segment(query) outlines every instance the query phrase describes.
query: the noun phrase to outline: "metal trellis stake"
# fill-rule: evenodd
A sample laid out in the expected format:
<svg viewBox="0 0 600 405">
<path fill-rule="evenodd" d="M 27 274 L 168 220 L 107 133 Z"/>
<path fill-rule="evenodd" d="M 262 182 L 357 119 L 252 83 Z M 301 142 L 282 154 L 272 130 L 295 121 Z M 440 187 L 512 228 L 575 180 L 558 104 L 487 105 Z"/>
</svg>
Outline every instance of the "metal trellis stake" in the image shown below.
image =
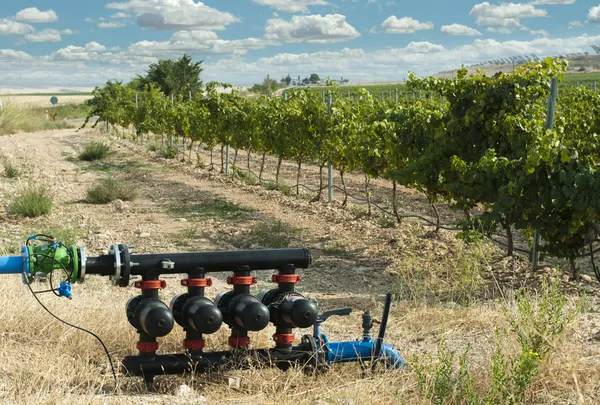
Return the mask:
<svg viewBox="0 0 600 405">
<path fill-rule="evenodd" d="M 328 200 L 330 204 L 333 200 L 333 170 L 332 165 L 330 160 L 328 163 Z M 329 95 L 328 102 L 328 117 L 331 117 L 332 111 L 332 95 Z"/>
<path fill-rule="evenodd" d="M 546 123 L 546 127 L 549 131 L 553 129 L 555 113 L 555 108 L 557 100 L 558 92 L 558 78 L 553 78 L 551 82 L 551 91 L 549 100 L 548 105 L 548 111 Z M 532 258 L 532 270 L 535 272 L 537 269 L 539 261 L 539 250 L 541 239 L 541 235 L 537 229 L 534 236 Z"/>
</svg>

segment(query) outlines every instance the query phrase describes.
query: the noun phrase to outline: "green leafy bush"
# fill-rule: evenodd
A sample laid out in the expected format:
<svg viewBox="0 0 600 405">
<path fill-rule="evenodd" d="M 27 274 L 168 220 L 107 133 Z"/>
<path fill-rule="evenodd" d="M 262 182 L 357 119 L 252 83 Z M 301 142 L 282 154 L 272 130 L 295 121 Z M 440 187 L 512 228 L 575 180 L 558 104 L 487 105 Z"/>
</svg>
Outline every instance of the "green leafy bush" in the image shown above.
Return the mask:
<svg viewBox="0 0 600 405">
<path fill-rule="evenodd" d="M 38 188 L 30 187 L 19 194 L 11 203 L 8 210 L 10 214 L 20 217 L 39 217 L 48 214 L 51 210 L 53 203 L 48 190 L 44 188 Z"/>
<path fill-rule="evenodd" d="M 107 157 L 110 151 L 110 146 L 100 142 L 91 142 L 84 145 L 83 151 L 79 155 L 79 159 L 85 161 L 92 161 L 101 160 Z"/>
<path fill-rule="evenodd" d="M 126 184 L 119 180 L 115 179 L 102 179 L 95 185 L 89 188 L 86 193 L 87 201 L 94 204 L 106 204 L 119 199 L 123 201 L 129 201 L 134 199 L 138 196 L 136 190 L 130 185 Z"/>
</svg>

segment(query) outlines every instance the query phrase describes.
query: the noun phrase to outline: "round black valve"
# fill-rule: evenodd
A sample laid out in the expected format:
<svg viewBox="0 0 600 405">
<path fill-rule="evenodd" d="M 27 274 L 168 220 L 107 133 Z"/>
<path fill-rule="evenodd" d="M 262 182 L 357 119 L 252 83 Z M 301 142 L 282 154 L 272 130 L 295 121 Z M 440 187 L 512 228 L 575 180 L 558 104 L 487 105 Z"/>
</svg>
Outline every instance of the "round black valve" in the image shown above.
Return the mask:
<svg viewBox="0 0 600 405">
<path fill-rule="evenodd" d="M 215 300 L 217 306 L 223 314 L 225 322 L 231 327 L 235 327 L 247 331 L 259 331 L 265 328 L 268 324 L 270 320 L 270 314 L 268 308 L 255 297 L 246 294 L 236 295 L 232 292 L 219 294 Z"/>
<path fill-rule="evenodd" d="M 221 312 L 212 301 L 207 298 L 198 296 L 191 297 L 187 294 L 176 295 L 171 302 L 171 309 L 176 322 L 184 328 L 189 328 L 203 334 L 212 334 L 219 330 L 223 321 L 223 316 Z"/>
<path fill-rule="evenodd" d="M 295 293 L 281 293 L 278 289 L 260 292 L 259 297 L 264 304 L 268 306 L 271 314 L 271 319 L 275 325 L 293 328 L 307 328 L 314 325 L 318 316 L 318 308 L 314 302 L 305 298 L 301 294 Z"/>
<path fill-rule="evenodd" d="M 174 319 L 172 314 L 167 305 L 161 301 L 156 299 L 138 296 L 130 299 L 127 305 L 127 314 L 128 320 L 133 327 L 153 337 L 162 337 L 168 335 L 172 330 L 174 326 Z"/>
</svg>

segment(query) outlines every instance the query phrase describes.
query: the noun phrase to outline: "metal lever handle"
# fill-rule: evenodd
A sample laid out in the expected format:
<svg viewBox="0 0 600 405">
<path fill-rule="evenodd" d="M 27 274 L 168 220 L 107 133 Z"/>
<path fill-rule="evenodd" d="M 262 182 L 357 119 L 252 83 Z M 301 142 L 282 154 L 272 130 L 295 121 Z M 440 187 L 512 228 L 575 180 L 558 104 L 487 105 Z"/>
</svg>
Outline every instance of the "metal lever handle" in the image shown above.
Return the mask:
<svg viewBox="0 0 600 405">
<path fill-rule="evenodd" d="M 326 311 L 320 315 L 318 317 L 317 322 L 322 323 L 326 321 L 329 317 L 337 315 L 338 316 L 347 316 L 351 314 L 352 312 L 352 308 L 348 307 L 344 308 L 340 308 L 332 310 Z"/>
</svg>

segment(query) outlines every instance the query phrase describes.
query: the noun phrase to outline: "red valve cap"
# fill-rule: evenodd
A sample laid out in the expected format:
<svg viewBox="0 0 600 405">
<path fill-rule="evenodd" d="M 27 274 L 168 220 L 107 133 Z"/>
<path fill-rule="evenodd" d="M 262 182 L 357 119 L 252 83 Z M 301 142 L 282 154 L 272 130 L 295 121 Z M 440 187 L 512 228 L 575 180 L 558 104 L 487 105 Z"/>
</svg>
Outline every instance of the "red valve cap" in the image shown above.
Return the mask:
<svg viewBox="0 0 600 405">
<path fill-rule="evenodd" d="M 139 288 L 143 290 L 155 290 L 162 289 L 166 288 L 167 285 L 165 280 L 142 280 L 140 281 L 136 281 L 134 285 L 137 288 Z"/>
<path fill-rule="evenodd" d="M 157 351 L 159 346 L 157 342 L 148 342 L 138 341 L 136 345 L 137 349 L 142 352 L 153 352 Z"/>
<path fill-rule="evenodd" d="M 189 279 L 185 279 L 181 280 L 181 285 L 185 287 L 199 288 L 202 287 L 208 287 L 212 286 L 212 279 L 208 278 L 191 278 Z"/>
<path fill-rule="evenodd" d="M 183 342 L 185 348 L 192 351 L 196 350 L 200 350 L 204 348 L 205 346 L 205 341 L 201 339 L 192 340 L 190 339 L 185 339 Z"/>
<path fill-rule="evenodd" d="M 248 346 L 250 342 L 250 338 L 248 337 L 230 337 L 229 340 L 229 345 L 233 347 L 246 347 Z"/>
<path fill-rule="evenodd" d="M 278 343 L 285 344 L 292 344 L 295 338 L 294 334 L 274 334 L 273 336 L 273 340 Z"/>
</svg>

